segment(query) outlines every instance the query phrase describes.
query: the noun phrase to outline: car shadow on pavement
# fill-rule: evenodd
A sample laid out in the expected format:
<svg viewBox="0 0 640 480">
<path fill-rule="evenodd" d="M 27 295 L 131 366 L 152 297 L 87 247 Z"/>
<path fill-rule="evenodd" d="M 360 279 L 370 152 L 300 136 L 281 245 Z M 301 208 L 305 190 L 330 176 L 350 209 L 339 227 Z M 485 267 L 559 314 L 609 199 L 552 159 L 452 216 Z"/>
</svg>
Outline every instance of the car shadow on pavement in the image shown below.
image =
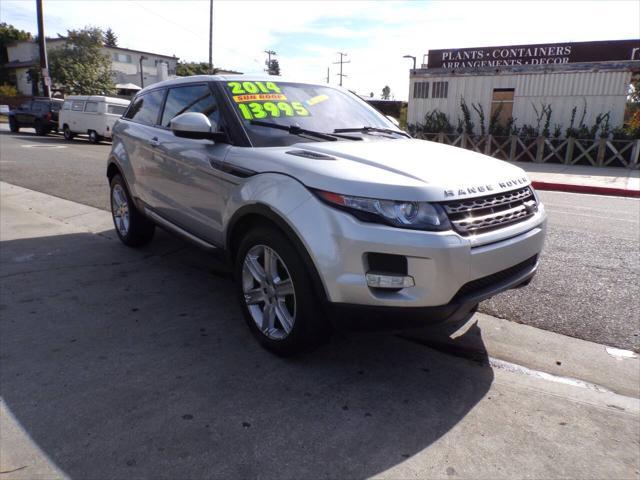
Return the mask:
<svg viewBox="0 0 640 480">
<path fill-rule="evenodd" d="M 58 467 L 73 478 L 362 478 L 379 474 L 411 458 L 445 435 L 485 396 L 493 381 L 492 369 L 442 354 L 389 333 L 337 333 L 330 344 L 300 358 L 281 359 L 261 349 L 242 321 L 231 280 L 214 274 L 215 262 L 211 257 L 161 232 L 150 246 L 135 251 L 101 235 L 75 234 L 4 241 L 1 245 L 0 319 L 1 391 L 7 406 L 33 440 Z M 481 335 L 476 325 L 466 332 L 477 340 L 476 350 L 483 350 Z M 441 476 L 446 476 L 448 465 L 442 464 Z"/>
</svg>

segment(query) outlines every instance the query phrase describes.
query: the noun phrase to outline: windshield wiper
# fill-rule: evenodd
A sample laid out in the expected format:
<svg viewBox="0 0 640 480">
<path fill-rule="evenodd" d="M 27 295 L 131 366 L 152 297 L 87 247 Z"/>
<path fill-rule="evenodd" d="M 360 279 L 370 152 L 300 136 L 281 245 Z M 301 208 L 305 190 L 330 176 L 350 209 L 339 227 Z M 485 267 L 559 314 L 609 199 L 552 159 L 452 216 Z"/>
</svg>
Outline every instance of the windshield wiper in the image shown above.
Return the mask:
<svg viewBox="0 0 640 480">
<path fill-rule="evenodd" d="M 362 126 L 364 127 L 346 128 L 335 129 L 332 133 L 345 133 L 360 132 L 365 133 L 376 132 L 392 134 L 397 134 L 405 136 L 411 138 L 407 133 L 399 130 L 395 130 L 391 129 L 374 127 L 366 126 Z"/>
<path fill-rule="evenodd" d="M 251 120 L 250 124 L 264 127 L 277 129 L 285 131 L 291 134 L 298 135 L 306 135 L 318 138 L 329 141 L 336 141 L 339 139 L 337 137 L 330 134 L 311 130 L 308 130 L 295 125 L 281 125 L 273 123 L 256 120 Z"/>
</svg>

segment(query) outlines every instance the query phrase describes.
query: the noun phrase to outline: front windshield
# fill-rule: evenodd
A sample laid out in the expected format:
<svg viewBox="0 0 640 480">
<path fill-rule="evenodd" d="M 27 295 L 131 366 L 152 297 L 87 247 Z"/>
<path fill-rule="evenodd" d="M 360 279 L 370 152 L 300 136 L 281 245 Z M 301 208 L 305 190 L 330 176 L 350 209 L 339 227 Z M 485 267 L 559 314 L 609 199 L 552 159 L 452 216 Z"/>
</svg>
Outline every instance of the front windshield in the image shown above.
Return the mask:
<svg viewBox="0 0 640 480">
<path fill-rule="evenodd" d="M 270 81 L 229 81 L 222 84 L 245 128 L 253 145 L 257 147 L 286 146 L 296 143 L 310 141 L 326 141 L 321 138 L 293 135 L 286 131 L 251 124 L 252 121 L 266 122 L 286 126 L 294 125 L 303 129 L 325 133 L 333 133 L 335 129 L 369 127 L 398 131 L 391 122 L 363 101 L 352 95 L 334 88 L 307 84 Z M 348 134 L 358 136 L 358 133 Z"/>
</svg>

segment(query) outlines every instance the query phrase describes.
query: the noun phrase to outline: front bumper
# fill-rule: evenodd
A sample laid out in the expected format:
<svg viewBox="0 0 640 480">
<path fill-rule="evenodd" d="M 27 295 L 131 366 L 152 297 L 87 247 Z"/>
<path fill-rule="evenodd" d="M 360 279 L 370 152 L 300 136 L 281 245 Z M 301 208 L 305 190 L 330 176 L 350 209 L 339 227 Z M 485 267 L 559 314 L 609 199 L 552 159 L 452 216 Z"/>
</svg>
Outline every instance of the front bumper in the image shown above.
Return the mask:
<svg viewBox="0 0 640 480">
<path fill-rule="evenodd" d="M 431 232 L 408 230 L 361 222 L 349 214 L 324 205 L 317 199 L 311 198 L 289 215 L 310 255 L 322 281 L 328 300 L 337 311 L 345 312 L 366 310 L 375 317 L 392 315 L 397 310 L 405 320 L 414 316 L 439 321 L 464 319 L 477 303 L 505 290 L 516 287 L 530 280 L 537 268 L 537 259 L 543 247 L 546 227 L 546 215 L 541 204 L 538 213 L 525 221 L 491 232 L 473 237 L 463 237 L 453 231 Z M 415 286 L 392 291 L 370 288 L 366 282 L 367 265 L 366 258 L 369 253 L 403 255 L 407 260 L 407 274 L 415 280 Z M 471 282 L 478 282 L 482 279 L 489 279 L 478 288 L 463 290 Z M 496 275 L 520 265 L 524 266 L 508 275 Z"/>
</svg>

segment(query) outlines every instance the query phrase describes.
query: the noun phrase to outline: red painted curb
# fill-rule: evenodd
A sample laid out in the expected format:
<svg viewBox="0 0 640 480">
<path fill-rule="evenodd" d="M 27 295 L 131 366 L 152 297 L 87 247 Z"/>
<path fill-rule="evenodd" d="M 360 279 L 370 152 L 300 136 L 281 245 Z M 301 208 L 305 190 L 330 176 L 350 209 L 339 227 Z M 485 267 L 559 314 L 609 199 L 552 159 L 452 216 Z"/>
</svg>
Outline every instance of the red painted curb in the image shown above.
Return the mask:
<svg viewBox="0 0 640 480">
<path fill-rule="evenodd" d="M 576 193 L 597 194 L 601 195 L 629 197 L 636 198 L 640 198 L 640 190 L 627 189 L 595 186 L 572 184 L 554 183 L 539 181 L 533 181 L 532 183 L 534 188 L 540 190 L 556 191 Z"/>
</svg>

